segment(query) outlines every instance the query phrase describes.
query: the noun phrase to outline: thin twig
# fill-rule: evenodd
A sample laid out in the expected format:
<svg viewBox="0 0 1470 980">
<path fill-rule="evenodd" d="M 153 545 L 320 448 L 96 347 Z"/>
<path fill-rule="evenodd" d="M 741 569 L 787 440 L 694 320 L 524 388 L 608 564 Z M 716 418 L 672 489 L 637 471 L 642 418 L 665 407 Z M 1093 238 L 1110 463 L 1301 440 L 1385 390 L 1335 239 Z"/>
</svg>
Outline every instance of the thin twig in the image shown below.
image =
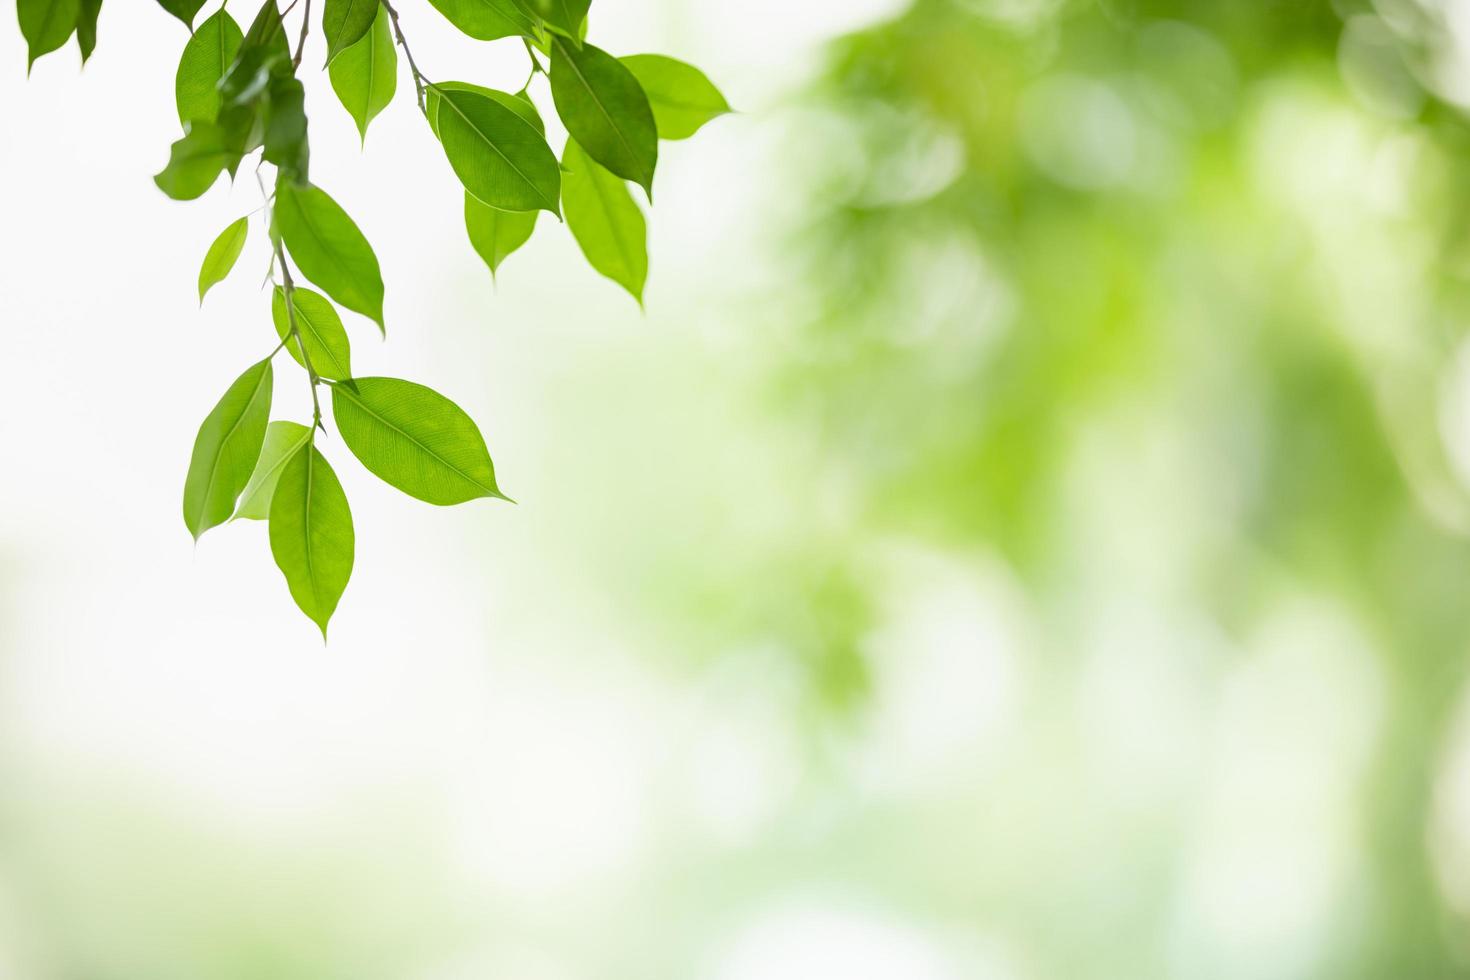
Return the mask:
<svg viewBox="0 0 1470 980">
<path fill-rule="evenodd" d="M 421 111 L 427 119 L 427 104 L 425 90 L 429 84 L 417 66 L 400 25 L 398 12 L 389 0 L 379 0 L 389 16 L 397 43 L 403 50 L 410 68 L 415 85 L 418 103 Z"/>
<path fill-rule="evenodd" d="M 311 0 L 305 0 L 300 32 L 296 49 L 292 61 L 293 69 L 299 67 L 303 57 L 304 45 L 308 35 L 311 18 Z"/>
</svg>

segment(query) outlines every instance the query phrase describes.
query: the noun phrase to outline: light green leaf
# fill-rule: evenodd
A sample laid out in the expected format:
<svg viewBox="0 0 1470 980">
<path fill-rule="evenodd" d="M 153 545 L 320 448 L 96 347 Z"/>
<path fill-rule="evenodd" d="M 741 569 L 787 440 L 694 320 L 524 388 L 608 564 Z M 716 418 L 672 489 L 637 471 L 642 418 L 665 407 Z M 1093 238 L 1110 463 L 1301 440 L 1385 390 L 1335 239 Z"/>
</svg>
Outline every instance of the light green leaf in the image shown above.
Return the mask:
<svg viewBox="0 0 1470 980">
<path fill-rule="evenodd" d="M 313 370 L 322 378 L 336 380 L 350 378 L 350 343 L 340 317 L 327 299 L 315 291 L 299 286 L 292 289 L 292 311 L 296 326 Z M 272 304 L 272 315 L 277 334 L 285 343 L 286 349 L 295 360 L 305 368 L 306 364 L 296 343 L 287 339 L 290 335 L 291 319 L 288 314 L 284 291 L 280 286 L 275 288 Z"/>
<path fill-rule="evenodd" d="M 641 303 L 647 272 L 646 222 L 626 183 L 590 158 L 575 141 L 569 139 L 564 156 L 567 169 L 562 190 L 566 221 L 588 261 L 594 269 L 623 286 Z"/>
<path fill-rule="evenodd" d="M 352 220 L 328 194 L 314 185 L 294 186 L 282 180 L 277 186 L 274 216 L 275 225 L 301 272 L 341 305 L 369 317 L 383 329 L 383 284 L 377 259 L 370 245 Z"/>
<path fill-rule="evenodd" d="M 292 456 L 310 441 L 312 430 L 307 426 L 288 421 L 273 421 L 268 424 L 261 452 L 254 470 L 241 496 L 233 519 L 245 519 L 264 520 L 268 518 L 271 500 L 282 472 Z"/>
<path fill-rule="evenodd" d="M 309 439 L 286 463 L 275 488 L 269 508 L 269 536 L 273 558 L 285 577 L 291 594 L 299 608 L 320 627 L 325 641 L 328 623 L 350 578 L 354 559 L 355 541 L 351 513 L 344 491 L 329 464 Z"/>
<path fill-rule="evenodd" d="M 480 497 L 504 497 L 497 488 L 492 461 L 480 432 L 469 416 L 452 401 L 424 386 L 399 379 L 372 377 L 332 385 L 333 413 L 342 439 L 367 469 L 397 489 L 434 505 L 452 505 Z"/>
<path fill-rule="evenodd" d="M 463 33 L 478 40 L 490 40 L 518 35 L 529 36 L 535 33 L 535 21 L 510 0 L 430 0 L 433 6 L 448 20 Z"/>
<path fill-rule="evenodd" d="M 159 5 L 165 10 L 180 20 L 192 30 L 193 26 L 193 20 L 199 10 L 204 5 L 204 0 L 158 0 Z"/>
<path fill-rule="evenodd" d="M 521 212 L 503 211 L 484 204 L 466 191 L 464 208 L 466 227 L 472 246 L 489 267 L 493 277 L 503 260 L 519 248 L 532 236 L 538 212 L 534 211 Z M 565 183 L 562 196 L 565 201 Z"/>
<path fill-rule="evenodd" d="M 703 72 L 689 64 L 663 55 L 643 54 L 624 57 L 620 59 L 636 77 L 647 97 L 654 116 L 659 137 L 668 140 L 689 138 L 708 121 L 732 110 L 724 97 Z"/>
<path fill-rule="evenodd" d="M 589 155 L 613 173 L 643 186 L 651 198 L 651 188 L 657 157 L 657 130 L 648 99 L 633 73 L 614 57 L 587 43 L 578 48 L 560 36 L 552 38 L 550 82 L 556 109 L 571 135 Z"/>
<path fill-rule="evenodd" d="M 81 12 L 80 0 L 17 0 L 17 14 L 21 32 L 27 43 L 28 53 L 27 71 L 43 55 L 62 47 L 71 36 L 77 25 Z"/>
<path fill-rule="evenodd" d="M 198 291 L 201 304 L 208 290 L 227 277 L 240 255 L 248 235 L 248 217 L 241 217 L 227 227 L 208 248 L 198 276 Z"/>
<path fill-rule="evenodd" d="M 95 49 L 96 41 L 96 27 L 102 4 L 102 0 L 80 0 L 80 7 L 76 29 L 77 38 L 83 64 L 88 60 Z"/>
<path fill-rule="evenodd" d="M 520 115 L 494 99 L 472 92 L 445 89 L 440 92 L 438 120 L 440 138 L 449 162 L 466 189 L 484 203 L 505 210 L 523 211 L 543 209 L 559 213 L 560 172 L 557 161 L 542 135 Z"/>
<path fill-rule="evenodd" d="M 214 124 L 204 121 L 192 122 L 185 135 L 171 145 L 169 164 L 154 178 L 155 183 L 165 194 L 177 200 L 192 200 L 204 194 L 215 182 L 222 171 L 237 165 L 241 156 L 237 143 L 232 136 Z"/>
<path fill-rule="evenodd" d="M 331 63 L 340 53 L 363 38 L 372 26 L 380 11 L 380 3 L 376 0 L 325 0 L 322 17 L 322 28 L 328 42 L 327 64 Z"/>
<path fill-rule="evenodd" d="M 439 136 L 438 118 L 440 97 L 439 91 L 459 91 L 475 93 L 497 101 L 521 117 L 544 137 L 545 131 L 544 123 L 531 100 L 524 94 L 512 94 L 467 82 L 451 81 L 436 84 L 427 91 L 426 110 L 429 123 L 435 136 Z"/>
<path fill-rule="evenodd" d="M 342 51 L 329 65 L 329 74 L 332 86 L 339 99 L 356 123 L 361 139 L 365 141 L 366 130 L 371 120 L 391 102 L 397 87 L 397 57 L 392 37 L 389 18 L 379 3 L 376 17 L 370 29 L 359 41 Z"/>
<path fill-rule="evenodd" d="M 184 47 L 176 73 L 175 84 L 176 102 L 180 121 L 185 124 L 195 120 L 215 121 L 221 104 L 219 84 L 238 53 L 243 40 L 243 34 L 239 26 L 225 10 L 221 9 L 201 23 Z"/>
<path fill-rule="evenodd" d="M 207 530 L 227 520 L 235 508 L 236 500 L 247 483 L 260 455 L 268 420 L 272 393 L 272 368 L 268 358 L 247 369 L 230 387 L 201 425 L 194 444 L 183 497 L 183 514 L 186 525 L 196 540 Z"/>
</svg>

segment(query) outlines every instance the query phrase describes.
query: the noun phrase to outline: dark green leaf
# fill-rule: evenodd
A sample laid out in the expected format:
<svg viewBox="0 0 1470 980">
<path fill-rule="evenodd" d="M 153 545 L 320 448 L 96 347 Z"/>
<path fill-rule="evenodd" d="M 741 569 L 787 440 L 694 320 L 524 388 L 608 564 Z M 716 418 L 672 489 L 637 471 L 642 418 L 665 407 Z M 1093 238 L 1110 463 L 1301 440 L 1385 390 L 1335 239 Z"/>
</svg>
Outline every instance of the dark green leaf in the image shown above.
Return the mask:
<svg viewBox="0 0 1470 980">
<path fill-rule="evenodd" d="M 583 36 L 585 23 L 591 0 L 517 0 L 518 6 L 545 22 L 546 26 L 575 41 L 579 41 Z"/>
<path fill-rule="evenodd" d="M 440 100 L 439 91 L 451 91 L 472 92 L 494 100 L 517 114 L 544 137 L 545 131 L 544 123 L 534 105 L 525 94 L 513 94 L 466 82 L 452 81 L 437 84 L 427 92 L 426 109 L 429 123 L 435 135 L 439 136 L 438 120 Z"/>
<path fill-rule="evenodd" d="M 378 0 L 325 0 L 322 17 L 322 28 L 328 42 L 327 63 L 331 63 L 342 51 L 355 44 L 367 34 L 377 16 L 380 6 Z"/>
<path fill-rule="evenodd" d="M 330 466 L 310 440 L 289 458 L 274 489 L 269 508 L 269 536 L 273 558 L 285 577 L 292 596 L 299 608 L 320 627 L 325 640 L 327 625 L 350 578 L 354 557 L 354 533 L 350 509 L 344 491 Z"/>
<path fill-rule="evenodd" d="M 520 115 L 494 99 L 476 93 L 444 89 L 439 94 L 438 132 L 449 162 L 466 189 L 484 203 L 501 209 L 521 211 L 543 209 L 558 213 L 560 174 L 557 161 L 542 135 Z"/>
<path fill-rule="evenodd" d="M 478 40 L 489 40 L 518 35 L 529 36 L 535 32 L 535 21 L 511 0 L 430 0 L 433 6 L 448 20 L 463 33 Z"/>
<path fill-rule="evenodd" d="M 241 496 L 233 518 L 263 520 L 268 519 L 271 500 L 282 472 L 292 456 L 310 441 L 312 430 L 307 426 L 288 421 L 273 421 L 268 425 L 259 459 Z"/>
<path fill-rule="evenodd" d="M 256 17 L 246 32 L 236 57 L 227 70 L 219 86 L 224 106 L 242 106 L 260 97 L 269 87 L 272 75 L 277 66 L 289 63 L 290 57 L 289 43 L 275 0 L 265 0 Z"/>
<path fill-rule="evenodd" d="M 397 82 L 397 57 L 386 12 L 379 3 L 376 17 L 371 28 L 359 41 L 342 51 L 330 64 L 329 73 L 332 86 L 342 104 L 353 118 L 364 142 L 367 128 L 372 119 L 387 106 L 395 94 Z"/>
<path fill-rule="evenodd" d="M 309 146 L 307 138 L 307 120 L 304 110 L 304 85 L 293 75 L 277 73 L 272 76 L 264 113 L 263 159 L 278 166 L 281 176 L 297 184 L 304 184 L 308 179 Z"/>
<path fill-rule="evenodd" d="M 208 290 L 214 285 L 226 278 L 240 255 L 248 234 L 248 217 L 241 217 L 227 227 L 208 248 L 198 276 L 198 291 L 201 304 Z"/>
<path fill-rule="evenodd" d="M 275 225 L 303 275 L 343 306 L 369 317 L 383 329 L 383 284 L 377 259 L 370 245 L 352 220 L 328 194 L 314 185 L 296 186 L 281 181 L 277 187 L 274 215 Z"/>
<path fill-rule="evenodd" d="M 609 172 L 585 153 L 575 141 L 569 140 L 563 157 L 567 168 L 562 190 L 566 221 L 588 261 L 594 269 L 623 286 L 641 303 L 647 270 L 646 223 L 642 213 L 623 180 Z"/>
<path fill-rule="evenodd" d="M 178 200 L 189 200 L 199 197 L 211 187 L 221 172 L 238 164 L 241 154 L 229 135 L 216 125 L 202 120 L 191 124 L 186 135 L 172 144 L 168 165 L 154 179 L 157 186 L 169 196 Z"/>
<path fill-rule="evenodd" d="M 246 370 L 230 387 L 201 425 L 195 440 L 184 491 L 183 512 L 186 525 L 196 540 L 204 531 L 227 520 L 234 510 L 236 500 L 247 483 L 260 455 L 269 415 L 272 391 L 272 368 L 268 357 Z"/>
<path fill-rule="evenodd" d="M 202 22 L 186 44 L 178 66 L 175 82 L 176 100 L 180 121 L 186 124 L 195 120 L 216 121 L 220 106 L 219 84 L 238 53 L 243 40 L 242 31 L 232 17 L 222 9 Z"/>
<path fill-rule="evenodd" d="M 350 344 L 340 317 L 327 299 L 314 291 L 298 286 L 292 290 L 292 311 L 296 326 L 313 370 L 321 377 L 336 380 L 350 378 Z M 305 368 L 306 363 L 295 341 L 289 339 L 291 323 L 283 288 L 277 287 L 273 293 L 272 312 L 275 328 L 291 356 Z"/>
<path fill-rule="evenodd" d="M 96 41 L 96 29 L 101 6 L 103 0 L 80 0 L 80 6 L 76 29 L 78 44 L 84 65 L 95 49 Z"/>
<path fill-rule="evenodd" d="M 39 57 L 63 46 L 76 28 L 81 12 L 80 0 L 17 0 L 17 14 L 21 32 L 27 43 L 28 53 L 28 70 Z"/>
<path fill-rule="evenodd" d="M 158 0 L 159 5 L 166 11 L 176 17 L 192 30 L 194 17 L 203 5 L 204 0 Z"/>
<path fill-rule="evenodd" d="M 651 186 L 657 158 L 657 130 L 647 97 L 632 72 L 617 59 L 588 43 L 579 48 L 560 37 L 552 38 L 551 88 L 557 110 L 571 136 L 596 160 L 613 173 L 642 185 L 651 197 Z"/>
<path fill-rule="evenodd" d="M 484 204 L 466 191 L 464 208 L 466 226 L 472 246 L 489 267 L 493 277 L 503 260 L 524 244 L 531 236 L 539 212 L 533 211 L 519 212 L 503 211 Z M 562 194 L 565 200 L 565 183 Z"/>
<path fill-rule="evenodd" d="M 436 505 L 450 505 L 481 497 L 500 497 L 491 459 L 479 430 L 467 414 L 447 398 L 422 385 L 392 378 L 372 377 L 332 386 L 333 412 L 342 440 L 369 471 L 407 494 Z"/>
<path fill-rule="evenodd" d="M 732 110 L 724 97 L 703 72 L 689 64 L 663 55 L 644 54 L 624 57 L 620 59 L 635 76 L 646 94 L 654 116 L 659 137 L 668 140 L 689 138 L 708 121 Z"/>
</svg>

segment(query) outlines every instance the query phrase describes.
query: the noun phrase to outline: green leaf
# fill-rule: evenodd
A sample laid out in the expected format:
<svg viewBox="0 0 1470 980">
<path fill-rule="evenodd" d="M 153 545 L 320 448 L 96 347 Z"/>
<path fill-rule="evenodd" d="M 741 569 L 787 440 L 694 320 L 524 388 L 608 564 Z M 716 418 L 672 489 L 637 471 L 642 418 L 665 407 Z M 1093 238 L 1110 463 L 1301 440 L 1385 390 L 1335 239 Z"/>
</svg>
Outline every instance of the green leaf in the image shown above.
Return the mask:
<svg viewBox="0 0 1470 980">
<path fill-rule="evenodd" d="M 332 386 L 333 413 L 343 441 L 368 470 L 401 491 L 432 504 L 451 505 L 482 497 L 505 497 L 497 488 L 492 461 L 480 432 L 469 416 L 452 401 L 424 386 L 398 379 L 371 376 Z"/>
<path fill-rule="evenodd" d="M 506 210 L 523 211 L 543 209 L 559 213 L 560 170 L 544 137 L 522 117 L 496 100 L 474 92 L 445 89 L 440 92 L 438 122 L 440 139 L 452 168 L 468 191 L 486 204 Z"/>
<path fill-rule="evenodd" d="M 350 378 L 350 343 L 340 317 L 327 299 L 314 291 L 300 286 L 293 288 L 291 306 L 297 328 L 312 370 L 320 377 L 335 380 Z M 283 289 L 276 286 L 272 303 L 272 316 L 277 333 L 292 357 L 305 368 L 306 363 L 296 343 L 289 340 L 291 323 Z"/>
<path fill-rule="evenodd" d="M 283 181 L 277 187 L 274 215 L 275 225 L 303 275 L 322 289 L 339 304 L 370 318 L 383 330 L 383 284 L 377 259 L 370 245 L 352 220 L 326 192 L 313 185 L 295 186 Z"/>
<path fill-rule="evenodd" d="M 204 4 L 204 0 L 158 0 L 159 5 L 166 11 L 176 17 L 192 30 L 194 17 Z"/>
<path fill-rule="evenodd" d="M 244 35 L 239 26 L 225 10 L 221 9 L 202 22 L 186 44 L 177 69 L 175 81 L 176 102 L 180 121 L 185 124 L 195 120 L 216 121 L 221 104 L 219 84 L 240 50 Z"/>
<path fill-rule="evenodd" d="M 489 267 L 493 277 L 502 261 L 529 240 L 533 231 L 538 213 L 534 211 L 521 212 L 503 211 L 484 204 L 466 191 L 464 208 L 466 227 L 472 246 Z M 565 182 L 562 195 L 565 201 Z"/>
<path fill-rule="evenodd" d="M 96 27 L 102 4 L 102 0 L 80 0 L 79 11 L 76 28 L 77 38 L 83 64 L 88 60 L 95 49 L 96 41 Z"/>
<path fill-rule="evenodd" d="M 307 120 L 304 110 L 304 86 L 295 76 L 277 72 L 271 78 L 263 119 L 263 159 L 277 166 L 282 177 L 296 184 L 304 184 L 308 179 L 309 147 L 307 136 Z"/>
<path fill-rule="evenodd" d="M 236 57 L 227 70 L 219 85 L 223 106 L 244 106 L 258 98 L 268 89 L 275 66 L 289 64 L 291 54 L 283 23 L 275 0 L 266 0 L 246 32 Z"/>
<path fill-rule="evenodd" d="M 580 42 L 591 0 L 517 0 L 520 7 L 545 22 L 546 26 L 571 39 L 575 42 Z"/>
<path fill-rule="evenodd" d="M 307 426 L 288 421 L 273 421 L 268 425 L 259 459 L 241 496 L 232 519 L 268 519 L 271 500 L 282 472 L 292 456 L 310 441 L 312 430 Z"/>
<path fill-rule="evenodd" d="M 708 121 L 732 110 L 724 97 L 703 72 L 689 64 L 663 55 L 643 54 L 624 57 L 620 60 L 632 72 L 645 92 L 654 116 L 659 137 L 668 140 L 677 140 L 690 137 Z"/>
<path fill-rule="evenodd" d="M 331 63 L 342 51 L 355 44 L 366 35 L 377 17 L 380 7 L 378 0 L 325 0 L 322 17 L 322 28 L 328 42 L 327 64 Z"/>
<path fill-rule="evenodd" d="M 272 392 L 272 368 L 268 357 L 247 369 L 230 387 L 201 425 L 195 441 L 184 490 L 183 512 L 186 525 L 196 541 L 203 532 L 227 520 L 235 508 L 236 500 L 247 483 L 260 455 L 269 415 Z"/>
<path fill-rule="evenodd" d="M 512 94 L 467 82 L 451 81 L 436 84 L 427 91 L 426 107 L 427 117 L 432 131 L 439 138 L 439 126 L 438 121 L 440 98 L 439 91 L 451 91 L 472 92 L 494 100 L 517 114 L 544 137 L 545 129 L 543 120 L 528 96 L 524 94 Z"/>
<path fill-rule="evenodd" d="M 492 40 L 504 37 L 533 35 L 536 29 L 534 19 L 521 9 L 511 0 L 430 0 L 431 4 L 448 20 L 463 33 L 478 40 Z"/>
<path fill-rule="evenodd" d="M 167 195 L 177 200 L 191 200 L 204 194 L 214 183 L 222 171 L 238 164 L 241 155 L 237 146 L 230 135 L 214 124 L 203 121 L 194 121 L 184 136 L 172 144 L 169 161 L 164 170 L 154 177 L 155 184 Z"/>
<path fill-rule="evenodd" d="M 208 248 L 198 276 L 198 291 L 201 304 L 209 289 L 226 278 L 240 255 L 248 235 L 248 217 L 241 217 L 227 227 Z"/>
<path fill-rule="evenodd" d="M 567 169 L 562 190 L 566 221 L 589 263 L 595 270 L 626 288 L 641 305 L 648 264 L 645 219 L 624 181 L 590 158 L 575 141 L 569 140 L 563 157 Z"/>
<path fill-rule="evenodd" d="M 81 12 L 80 0 L 17 0 L 17 14 L 21 33 L 27 42 L 28 52 L 27 71 L 38 58 L 63 46 L 71 36 L 77 25 Z"/>
<path fill-rule="evenodd" d="M 300 609 L 320 627 L 324 640 L 328 623 L 350 578 L 354 557 L 354 533 L 350 509 L 339 480 L 310 439 L 285 464 L 271 498 L 269 513 L 269 536 L 273 558 L 286 579 L 291 595 Z"/>
<path fill-rule="evenodd" d="M 365 141 L 366 130 L 371 120 L 391 102 L 397 86 L 397 57 L 391 34 L 389 18 L 379 3 L 376 17 L 370 30 L 357 42 L 344 50 L 330 62 L 329 73 L 332 86 L 339 99 L 356 123 L 361 139 Z"/>
<path fill-rule="evenodd" d="M 617 59 L 588 43 L 578 48 L 559 36 L 552 39 L 550 82 L 556 108 L 570 135 L 596 160 L 614 174 L 642 185 L 651 198 L 651 186 L 657 158 L 657 130 L 647 97 L 633 73 Z"/>
</svg>

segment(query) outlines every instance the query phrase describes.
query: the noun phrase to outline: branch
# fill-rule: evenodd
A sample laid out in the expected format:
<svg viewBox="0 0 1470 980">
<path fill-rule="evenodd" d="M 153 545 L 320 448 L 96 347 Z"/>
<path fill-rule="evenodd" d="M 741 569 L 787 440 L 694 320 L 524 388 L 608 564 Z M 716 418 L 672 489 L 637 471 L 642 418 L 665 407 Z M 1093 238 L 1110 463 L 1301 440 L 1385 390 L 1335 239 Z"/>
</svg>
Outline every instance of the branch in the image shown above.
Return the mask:
<svg viewBox="0 0 1470 980">
<path fill-rule="evenodd" d="M 389 0 L 379 0 L 389 16 L 397 43 L 403 50 L 414 80 L 419 108 L 427 119 L 426 87 L 430 86 L 416 64 L 400 25 L 398 12 Z"/>
</svg>

